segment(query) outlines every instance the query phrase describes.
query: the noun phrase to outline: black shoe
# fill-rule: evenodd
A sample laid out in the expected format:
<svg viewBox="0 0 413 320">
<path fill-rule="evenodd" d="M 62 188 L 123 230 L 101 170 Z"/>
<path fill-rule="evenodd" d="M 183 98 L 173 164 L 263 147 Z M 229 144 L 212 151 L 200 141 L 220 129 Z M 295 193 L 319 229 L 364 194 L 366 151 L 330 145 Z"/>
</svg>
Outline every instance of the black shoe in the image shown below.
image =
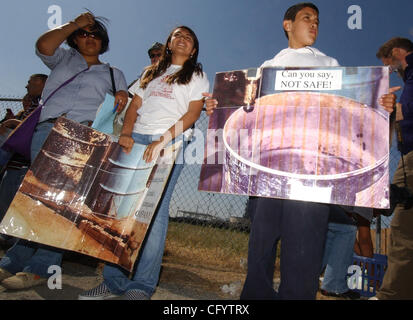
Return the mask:
<svg viewBox="0 0 413 320">
<path fill-rule="evenodd" d="M 357 292 L 350 290 L 347 291 L 343 293 L 340 293 L 328 292 L 322 289 L 320 291 L 322 295 L 327 296 L 347 299 L 356 300 L 360 299 L 360 294 Z"/>
<path fill-rule="evenodd" d="M 361 296 L 358 292 L 350 290 L 348 290 L 348 291 L 341 294 L 342 297 L 353 300 L 358 300 L 362 297 Z"/>
</svg>

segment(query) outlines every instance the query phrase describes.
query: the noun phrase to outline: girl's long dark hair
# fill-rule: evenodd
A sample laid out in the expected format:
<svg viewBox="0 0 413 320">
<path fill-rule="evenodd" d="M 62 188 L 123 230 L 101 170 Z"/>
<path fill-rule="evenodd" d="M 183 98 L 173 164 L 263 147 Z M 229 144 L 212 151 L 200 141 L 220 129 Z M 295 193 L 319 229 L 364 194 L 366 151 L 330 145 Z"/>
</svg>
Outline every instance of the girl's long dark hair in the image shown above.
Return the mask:
<svg viewBox="0 0 413 320">
<path fill-rule="evenodd" d="M 186 84 L 190 82 L 194 73 L 202 76 L 202 64 L 197 62 L 198 55 L 199 49 L 199 42 L 196 35 L 189 27 L 185 26 L 179 26 L 174 29 L 170 34 L 163 49 L 159 62 L 146 68 L 140 84 L 141 89 L 145 89 L 149 83 L 154 79 L 165 73 L 167 69 L 172 63 L 172 52 L 168 48 L 168 44 L 170 43 L 173 33 L 178 29 L 182 28 L 187 30 L 190 34 L 193 40 L 194 44 L 195 53 L 187 60 L 185 62 L 182 68 L 177 72 L 169 76 L 166 80 L 168 84 L 178 83 L 176 84 Z"/>
</svg>

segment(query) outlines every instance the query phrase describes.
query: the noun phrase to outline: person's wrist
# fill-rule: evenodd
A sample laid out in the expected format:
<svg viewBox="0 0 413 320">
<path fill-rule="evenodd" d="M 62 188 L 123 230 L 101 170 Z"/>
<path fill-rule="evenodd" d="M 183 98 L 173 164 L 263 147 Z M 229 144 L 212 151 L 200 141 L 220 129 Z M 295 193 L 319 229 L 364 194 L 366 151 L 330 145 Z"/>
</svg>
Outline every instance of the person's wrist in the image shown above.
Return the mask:
<svg viewBox="0 0 413 320">
<path fill-rule="evenodd" d="M 81 27 L 75 20 L 71 20 L 73 21 L 68 22 L 76 26 L 76 29 L 81 29 Z"/>
</svg>

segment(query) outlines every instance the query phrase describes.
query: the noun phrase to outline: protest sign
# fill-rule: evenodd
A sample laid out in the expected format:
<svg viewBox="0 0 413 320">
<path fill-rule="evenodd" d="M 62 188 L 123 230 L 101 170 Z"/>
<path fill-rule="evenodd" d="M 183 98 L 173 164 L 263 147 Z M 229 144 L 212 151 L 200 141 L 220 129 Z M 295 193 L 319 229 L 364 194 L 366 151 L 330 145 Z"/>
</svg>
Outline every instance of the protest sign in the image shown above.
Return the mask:
<svg viewBox="0 0 413 320">
<path fill-rule="evenodd" d="M 23 181 L 0 226 L 0 232 L 13 236 L 59 248 L 70 250 L 85 254 L 116 264 L 131 271 L 167 181 L 176 156 L 181 146 L 181 140 L 166 147 L 162 156 L 147 164 L 142 158 L 146 145 L 135 144 L 131 152 L 127 155 L 118 144 L 112 141 L 112 137 L 96 130 L 64 118 L 59 118 L 38 155 L 32 164 Z"/>
<path fill-rule="evenodd" d="M 230 71 L 216 74 L 213 96 L 218 100 L 218 107 L 211 116 L 206 138 L 204 160 L 200 175 L 199 190 L 231 194 L 280 198 L 376 208 L 389 208 L 389 176 L 388 172 L 389 150 L 389 115 L 379 104 L 379 97 L 388 92 L 389 80 L 388 69 L 384 67 L 322 67 L 316 68 L 268 68 Z"/>
</svg>

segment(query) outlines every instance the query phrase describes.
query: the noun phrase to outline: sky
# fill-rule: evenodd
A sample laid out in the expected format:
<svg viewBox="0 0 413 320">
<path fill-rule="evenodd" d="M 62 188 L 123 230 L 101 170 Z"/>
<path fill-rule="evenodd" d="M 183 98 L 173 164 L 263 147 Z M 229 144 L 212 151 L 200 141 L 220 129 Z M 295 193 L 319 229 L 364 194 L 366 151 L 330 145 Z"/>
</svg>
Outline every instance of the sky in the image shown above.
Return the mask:
<svg viewBox="0 0 413 320">
<path fill-rule="evenodd" d="M 203 65 L 212 86 L 216 72 L 241 69 L 260 66 L 263 61 L 271 58 L 288 44 L 282 29 L 282 20 L 285 10 L 298 1 L 282 0 L 122 0 L 117 1 L 99 0 L 68 0 L 64 1 L 52 0 L 22 0 L 6 1 L 2 0 L 1 4 L 0 17 L 0 96 L 23 96 L 29 75 L 35 73 L 50 73 L 34 52 L 34 45 L 39 36 L 60 21 L 66 23 L 88 9 L 98 16 L 103 16 L 109 19 L 110 50 L 101 57 L 103 62 L 108 62 L 122 70 L 128 83 L 134 80 L 149 62 L 147 50 L 154 41 L 164 42 L 172 28 L 181 25 L 187 25 L 194 30 L 200 40 L 200 49 L 199 60 Z M 413 10 L 413 2 L 404 0 L 342 0 L 338 1 L 324 0 L 312 1 L 320 8 L 320 32 L 315 47 L 335 58 L 344 66 L 364 66 L 380 65 L 380 61 L 374 56 L 378 47 L 393 36 L 413 37 L 413 23 L 409 16 Z M 401 81 L 394 77 L 391 81 L 398 85 Z M 351 5 L 356 5 L 359 11 L 353 11 Z"/>
<path fill-rule="evenodd" d="M 263 61 L 271 58 L 278 52 L 288 46 L 282 27 L 282 19 L 286 9 L 299 1 L 283 0 L 121 0 L 116 1 L 100 0 L 20 0 L 8 1 L 2 0 L 0 14 L 0 97 L 22 97 L 26 91 L 25 87 L 30 74 L 50 72 L 35 54 L 34 49 L 35 43 L 39 36 L 57 24 L 69 22 L 88 9 L 98 16 L 109 18 L 108 26 L 110 41 L 110 50 L 100 57 L 103 62 L 107 62 L 123 71 L 128 83 L 132 82 L 150 62 L 147 53 L 148 48 L 156 41 L 164 43 L 172 28 L 185 24 L 195 31 L 200 42 L 199 60 L 208 76 L 212 89 L 215 73 L 225 71 L 259 67 Z M 399 36 L 413 39 L 413 21 L 410 16 L 413 11 L 413 2 L 404 0 L 313 0 L 320 10 L 320 25 L 318 41 L 313 45 L 328 55 L 337 59 L 342 66 L 377 66 L 382 64 L 375 55 L 379 47 L 392 37 Z M 401 80 L 392 74 L 391 86 L 402 84 Z"/>
</svg>

